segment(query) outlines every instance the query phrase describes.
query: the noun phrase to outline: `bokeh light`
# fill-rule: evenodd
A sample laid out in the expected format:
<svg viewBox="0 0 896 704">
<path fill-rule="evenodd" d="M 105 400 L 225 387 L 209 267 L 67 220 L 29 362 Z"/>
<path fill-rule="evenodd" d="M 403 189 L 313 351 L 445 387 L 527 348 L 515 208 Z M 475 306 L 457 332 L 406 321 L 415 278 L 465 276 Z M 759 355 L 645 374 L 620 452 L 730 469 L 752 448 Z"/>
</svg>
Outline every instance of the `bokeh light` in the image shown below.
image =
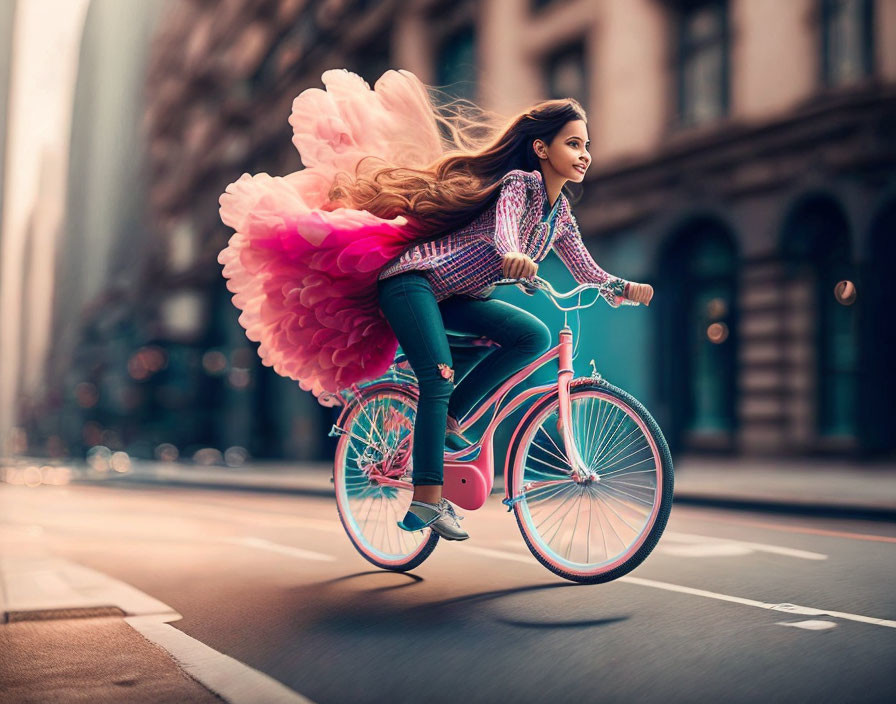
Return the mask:
<svg viewBox="0 0 896 704">
<path fill-rule="evenodd" d="M 103 445 L 97 445 L 89 449 L 87 453 L 87 463 L 95 472 L 102 473 L 109 472 L 112 454 L 110 449 Z"/>
<path fill-rule="evenodd" d="M 238 467 L 243 465 L 249 459 L 249 453 L 244 447 L 236 446 L 231 446 L 224 451 L 224 460 L 228 467 Z"/>
<path fill-rule="evenodd" d="M 837 283 L 834 289 L 834 297 L 841 305 L 849 306 L 856 302 L 857 294 L 857 290 L 855 284 L 849 280 L 842 280 Z"/>
<path fill-rule="evenodd" d="M 98 403 L 99 395 L 96 386 L 89 382 L 80 382 L 75 388 L 74 392 L 76 401 L 81 408 L 92 408 Z"/>
<path fill-rule="evenodd" d="M 728 326 L 724 323 L 717 322 L 709 325 L 706 332 L 707 338 L 714 344 L 720 344 L 727 340 L 729 333 Z"/>
<path fill-rule="evenodd" d="M 179 456 L 179 452 L 176 446 L 170 443 L 161 443 L 154 449 L 154 454 L 157 459 L 163 462 L 173 462 L 177 460 Z"/>
<path fill-rule="evenodd" d="M 202 356 L 202 364 L 205 371 L 211 375 L 220 375 L 226 370 L 228 362 L 225 354 L 219 350 L 209 350 Z"/>
<path fill-rule="evenodd" d="M 125 452 L 119 451 L 111 454 L 110 465 L 111 469 L 119 473 L 126 473 L 130 471 L 131 467 L 131 461 L 129 455 Z"/>
<path fill-rule="evenodd" d="M 220 450 L 213 448 L 203 448 L 194 452 L 193 459 L 194 463 L 207 466 L 224 464 L 224 457 Z"/>
</svg>

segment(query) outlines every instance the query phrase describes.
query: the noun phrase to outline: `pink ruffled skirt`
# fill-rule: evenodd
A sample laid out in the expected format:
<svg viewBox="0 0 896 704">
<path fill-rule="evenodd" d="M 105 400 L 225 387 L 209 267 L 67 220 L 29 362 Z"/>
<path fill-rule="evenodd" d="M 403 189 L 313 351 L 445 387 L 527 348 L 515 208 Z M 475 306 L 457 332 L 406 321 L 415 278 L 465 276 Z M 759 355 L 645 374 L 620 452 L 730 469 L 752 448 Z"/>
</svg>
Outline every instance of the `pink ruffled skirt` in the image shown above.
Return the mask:
<svg viewBox="0 0 896 704">
<path fill-rule="evenodd" d="M 398 343 L 377 302 L 377 276 L 387 263 L 401 255 L 418 237 L 401 217 L 386 221 L 366 211 L 333 207 L 326 197 L 337 171 L 352 171 L 362 156 L 375 155 L 395 164 L 422 166 L 439 156 L 440 142 L 422 84 L 409 72 L 388 71 L 371 90 L 357 75 L 337 70 L 322 75 L 328 90 L 309 89 L 296 98 L 290 119 L 294 132 L 293 143 L 299 149 L 306 169 L 281 177 L 244 174 L 220 196 L 220 219 L 236 231 L 218 257 L 248 338 L 259 343 L 258 351 L 263 363 L 312 392 L 324 406 L 339 403 L 338 393 L 356 383 L 383 375 L 393 361 Z"/>
</svg>

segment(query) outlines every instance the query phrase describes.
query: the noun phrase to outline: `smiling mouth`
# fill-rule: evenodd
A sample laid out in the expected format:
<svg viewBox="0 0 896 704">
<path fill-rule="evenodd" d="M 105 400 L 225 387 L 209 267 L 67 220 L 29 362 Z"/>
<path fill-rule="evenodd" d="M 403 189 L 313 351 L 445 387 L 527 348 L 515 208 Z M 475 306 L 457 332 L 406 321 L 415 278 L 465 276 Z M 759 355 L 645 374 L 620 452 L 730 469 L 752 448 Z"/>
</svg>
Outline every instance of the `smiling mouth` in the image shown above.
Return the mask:
<svg viewBox="0 0 896 704">
<path fill-rule="evenodd" d="M 578 171 L 584 175 L 586 171 L 586 167 L 579 165 L 574 165 L 573 169 L 574 168 Z"/>
</svg>

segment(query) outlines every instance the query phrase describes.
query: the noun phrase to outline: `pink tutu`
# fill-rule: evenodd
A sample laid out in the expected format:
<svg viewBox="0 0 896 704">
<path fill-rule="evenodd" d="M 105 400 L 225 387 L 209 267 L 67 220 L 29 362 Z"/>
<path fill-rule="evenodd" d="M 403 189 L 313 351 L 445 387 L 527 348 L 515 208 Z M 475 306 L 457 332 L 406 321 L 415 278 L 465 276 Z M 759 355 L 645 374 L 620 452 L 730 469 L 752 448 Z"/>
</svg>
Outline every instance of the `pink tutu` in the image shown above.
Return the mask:
<svg viewBox="0 0 896 704">
<path fill-rule="evenodd" d="M 248 338 L 259 343 L 258 351 L 263 363 L 312 392 L 324 406 L 340 402 L 334 395 L 354 383 L 381 376 L 392 363 L 398 343 L 377 303 L 376 284 L 380 270 L 419 237 L 402 216 L 388 221 L 365 211 L 333 207 L 326 197 L 337 172 L 353 173 L 359 160 L 372 154 L 398 166 L 423 167 L 441 154 L 441 142 L 423 84 L 408 71 L 387 71 L 371 89 L 359 76 L 343 70 L 328 70 L 321 77 L 327 90 L 307 89 L 295 99 L 289 121 L 293 128 L 293 141 L 306 168 L 282 177 L 244 174 L 220 196 L 220 217 L 236 231 L 218 257 Z"/>
</svg>

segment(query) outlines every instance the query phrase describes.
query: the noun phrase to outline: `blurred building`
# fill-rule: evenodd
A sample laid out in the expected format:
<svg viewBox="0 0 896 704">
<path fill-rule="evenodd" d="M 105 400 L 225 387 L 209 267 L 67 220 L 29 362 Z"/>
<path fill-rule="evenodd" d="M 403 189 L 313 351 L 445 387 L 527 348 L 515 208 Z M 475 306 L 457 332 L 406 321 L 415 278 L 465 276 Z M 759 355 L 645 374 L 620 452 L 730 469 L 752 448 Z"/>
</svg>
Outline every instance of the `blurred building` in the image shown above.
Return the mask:
<svg viewBox="0 0 896 704">
<path fill-rule="evenodd" d="M 146 73 L 145 126 L 151 235 L 135 290 L 130 360 L 143 348 L 160 351 L 167 366 L 151 373 L 137 356 L 140 396 L 131 412 L 145 421 L 130 432 L 173 443 L 247 447 L 254 456 L 328 457 L 330 413 L 296 386 L 263 366 L 243 333 L 215 257 L 232 233 L 218 221 L 217 197 L 241 172 L 283 174 L 302 168 L 287 121 L 293 98 L 329 68 L 348 67 L 372 83 L 388 67 L 411 69 L 421 78 L 507 115 L 545 97 L 575 96 L 587 107 L 594 162 L 576 212 L 587 242 L 604 268 L 626 278 L 653 283 L 658 293 L 650 309 L 594 310 L 585 315 L 579 373 L 593 356 L 603 374 L 647 403 L 678 450 L 782 454 L 892 453 L 895 449 L 893 388 L 894 294 L 884 278 L 896 224 L 896 3 L 891 0 L 414 0 L 222 0 L 171 0 L 158 26 Z M 858 295 L 834 296 L 839 281 L 851 281 Z M 548 261 L 543 271 L 563 277 L 558 261 Z M 109 324 L 101 305 L 95 318 Z"/>
<path fill-rule="evenodd" d="M 0 226 L 3 221 L 3 206 L 5 177 L 6 151 L 8 124 L 8 114 L 11 72 L 12 42 L 16 1 L 12 0 L 0 5 Z"/>
<path fill-rule="evenodd" d="M 89 446 L 104 442 L 120 450 L 141 420 L 134 415 L 142 391 L 128 373 L 128 360 L 142 342 L 134 302 L 139 299 L 136 281 L 142 251 L 152 243 L 140 167 L 145 148 L 139 136 L 144 69 L 155 20 L 165 3 L 125 3 L 114 0 L 89 0 L 79 18 L 72 59 L 71 116 L 65 110 L 65 152 L 41 154 L 40 182 L 29 220 L 24 257 L 26 276 L 22 297 L 21 368 L 26 390 L 17 410 L 28 439 L 28 451 L 80 455 Z M 29 368 L 34 367 L 43 383 L 28 383 Z M 51 333 L 52 343 L 32 338 Z M 33 396 L 33 388 L 43 391 L 40 398 Z"/>
</svg>

